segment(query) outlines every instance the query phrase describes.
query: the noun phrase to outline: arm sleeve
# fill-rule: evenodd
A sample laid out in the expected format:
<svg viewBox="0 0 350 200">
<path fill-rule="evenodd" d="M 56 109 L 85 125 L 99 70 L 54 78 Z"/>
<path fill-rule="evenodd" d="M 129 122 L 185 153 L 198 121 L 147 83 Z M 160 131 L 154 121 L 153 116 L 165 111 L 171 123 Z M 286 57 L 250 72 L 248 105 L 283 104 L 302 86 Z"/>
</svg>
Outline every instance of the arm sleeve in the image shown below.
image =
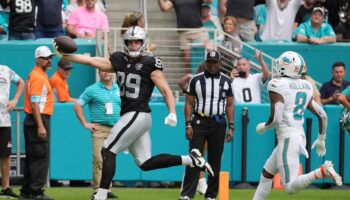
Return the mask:
<svg viewBox="0 0 350 200">
<path fill-rule="evenodd" d="M 305 24 L 309 22 L 305 22 L 301 24 L 300 24 L 296 31 L 296 35 L 301 35 L 307 37 L 307 30 L 306 32 L 307 29 L 305 25 Z"/>
<path fill-rule="evenodd" d="M 319 130 L 320 134 L 320 135 L 324 135 L 324 139 L 326 135 L 326 133 L 328 120 L 327 115 L 323 108 L 316 102 L 313 99 L 312 102 L 312 106 L 316 112 L 319 117 L 320 115 L 322 122 L 322 130 Z"/>
<path fill-rule="evenodd" d="M 44 80 L 37 78 L 35 79 L 31 79 L 30 83 L 29 81 L 29 86 L 28 93 L 30 100 L 31 103 L 40 102 L 40 99 L 42 95 L 45 84 L 44 86 Z"/>
<path fill-rule="evenodd" d="M 77 15 L 77 10 L 73 10 L 69 16 L 68 21 L 67 19 L 67 24 L 74 25 L 78 24 L 78 20 L 79 22 Z"/>
<path fill-rule="evenodd" d="M 102 14 L 102 19 L 101 23 L 102 23 L 100 28 L 108 32 L 109 30 L 109 25 L 107 16 L 103 13 Z"/>
<path fill-rule="evenodd" d="M 12 83 L 17 84 L 20 78 L 19 75 L 16 74 L 13 70 L 9 69 L 10 79 Z"/>
<path fill-rule="evenodd" d="M 84 89 L 86 90 L 82 93 L 77 101 L 78 104 L 82 107 L 86 106 L 85 105 L 90 103 L 91 102 L 90 89 L 91 88 L 86 88 L 88 89 Z"/>
</svg>

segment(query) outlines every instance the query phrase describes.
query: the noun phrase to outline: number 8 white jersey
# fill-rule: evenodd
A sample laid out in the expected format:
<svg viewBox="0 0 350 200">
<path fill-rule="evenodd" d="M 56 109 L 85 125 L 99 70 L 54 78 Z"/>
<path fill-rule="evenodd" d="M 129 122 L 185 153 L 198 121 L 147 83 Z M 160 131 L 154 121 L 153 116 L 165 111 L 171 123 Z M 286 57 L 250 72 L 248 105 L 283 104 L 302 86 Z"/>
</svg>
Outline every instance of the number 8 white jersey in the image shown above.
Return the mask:
<svg viewBox="0 0 350 200">
<path fill-rule="evenodd" d="M 282 118 L 283 116 L 282 123 L 276 125 L 277 133 L 279 137 L 288 137 L 288 135 L 296 132 L 304 134 L 303 124 L 304 122 L 304 114 L 305 110 L 313 95 L 313 91 L 312 86 L 308 81 L 301 79 L 296 79 L 283 77 L 272 79 L 268 84 L 268 90 L 279 94 L 283 96 L 284 102 L 283 113 Z"/>
</svg>

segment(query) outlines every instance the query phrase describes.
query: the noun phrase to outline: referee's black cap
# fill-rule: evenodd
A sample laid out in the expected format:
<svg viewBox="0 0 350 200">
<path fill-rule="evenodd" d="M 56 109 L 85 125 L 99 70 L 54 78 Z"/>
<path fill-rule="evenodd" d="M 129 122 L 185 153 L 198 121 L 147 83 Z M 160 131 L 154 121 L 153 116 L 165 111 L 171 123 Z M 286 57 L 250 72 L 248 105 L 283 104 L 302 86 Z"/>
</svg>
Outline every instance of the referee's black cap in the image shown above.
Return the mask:
<svg viewBox="0 0 350 200">
<path fill-rule="evenodd" d="M 216 50 L 212 50 L 208 51 L 206 58 L 206 61 L 209 61 L 210 60 L 219 62 L 221 57 L 220 52 Z"/>
</svg>

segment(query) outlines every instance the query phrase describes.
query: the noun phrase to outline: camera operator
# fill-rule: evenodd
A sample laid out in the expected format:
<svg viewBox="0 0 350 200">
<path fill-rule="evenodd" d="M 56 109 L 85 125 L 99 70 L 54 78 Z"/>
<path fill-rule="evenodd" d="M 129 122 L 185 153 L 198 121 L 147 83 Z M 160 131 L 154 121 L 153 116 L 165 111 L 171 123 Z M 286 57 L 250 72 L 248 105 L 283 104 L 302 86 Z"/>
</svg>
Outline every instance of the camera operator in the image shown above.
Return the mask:
<svg viewBox="0 0 350 200">
<path fill-rule="evenodd" d="M 260 62 L 261 68 L 262 73 L 258 73 L 252 74 L 250 72 L 251 68 L 250 64 L 249 59 L 245 58 L 246 57 L 241 57 L 238 61 L 236 68 L 231 71 L 230 76 L 233 80 L 232 82 L 232 86 L 234 98 L 234 103 L 261 103 L 260 93 L 261 95 L 261 89 L 266 82 L 270 76 L 270 72 L 266 64 L 263 59 L 261 51 L 256 50 L 256 59 Z"/>
</svg>

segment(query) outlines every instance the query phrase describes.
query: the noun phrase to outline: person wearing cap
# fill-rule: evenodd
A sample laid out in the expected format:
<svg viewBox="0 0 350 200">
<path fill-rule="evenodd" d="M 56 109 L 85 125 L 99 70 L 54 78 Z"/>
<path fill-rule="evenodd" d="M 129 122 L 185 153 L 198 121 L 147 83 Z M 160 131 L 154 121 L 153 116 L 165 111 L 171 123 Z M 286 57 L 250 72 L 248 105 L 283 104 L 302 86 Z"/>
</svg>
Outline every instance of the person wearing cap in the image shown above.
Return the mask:
<svg viewBox="0 0 350 200">
<path fill-rule="evenodd" d="M 29 75 L 25 85 L 24 106 L 24 111 L 26 115 L 23 124 L 24 128 L 25 148 L 26 155 L 24 169 L 24 175 L 21 189 L 20 190 L 20 199 L 29 199 L 52 200 L 54 199 L 47 196 L 44 192 L 43 188 L 47 180 L 50 156 L 49 152 L 50 144 L 49 145 L 50 137 L 50 118 L 53 112 L 54 106 L 54 102 L 53 91 L 50 84 L 47 73 L 47 70 L 51 68 L 53 54 L 47 46 L 39 46 L 35 52 L 35 57 L 36 65 Z"/>
<path fill-rule="evenodd" d="M 261 90 L 267 81 L 271 74 L 264 60 L 260 51 L 256 50 L 255 53 L 256 58 L 260 63 L 262 73 L 257 73 L 251 74 L 251 67 L 249 59 L 245 57 L 238 58 L 237 67 L 232 70 L 230 75 L 233 80 L 232 85 L 234 100 L 235 103 L 240 103 L 257 104 L 261 103 Z"/>
<path fill-rule="evenodd" d="M 0 164 L 1 170 L 0 170 L 2 177 L 1 179 L 2 187 L 0 195 L 5 195 L 11 197 L 18 198 L 18 195 L 14 193 L 10 187 L 10 158 L 12 145 L 11 136 L 11 119 L 10 112 L 15 108 L 24 88 L 24 82 L 20 76 L 9 67 L 5 65 L 0 65 L 0 78 L 1 82 L 0 103 Z M 10 98 L 10 91 L 11 83 L 16 84 L 16 90 L 12 100 Z"/>
<path fill-rule="evenodd" d="M 213 15 L 210 13 L 211 9 L 211 4 L 205 3 L 202 4 L 201 13 L 201 20 L 203 24 L 204 27 L 208 29 L 209 37 L 210 40 L 214 40 L 215 39 L 219 41 L 222 41 L 224 38 L 223 29 L 220 20 L 217 16 Z M 217 30 L 216 32 L 214 31 L 213 30 L 213 29 Z M 215 35 L 213 34 L 216 34 L 216 37 L 214 37 Z"/>
<path fill-rule="evenodd" d="M 62 103 L 67 102 L 71 102 L 75 103 L 76 99 L 71 97 L 70 94 L 68 85 L 67 80 L 70 75 L 71 71 L 73 68 L 71 62 L 61 59 L 58 63 L 58 67 L 56 72 L 51 76 L 50 80 L 50 84 L 56 96 L 57 101 Z"/>
<path fill-rule="evenodd" d="M 214 173 L 214 177 L 208 177 L 208 187 L 205 194 L 206 200 L 214 199 L 217 197 L 219 182 L 219 174 L 221 166 L 221 160 L 225 141 L 231 141 L 234 129 L 233 118 L 233 97 L 231 85 L 231 79 L 219 70 L 221 56 L 219 51 L 214 50 L 207 52 L 206 61 L 206 68 L 204 72 L 194 75 L 191 79 L 187 91 L 185 107 L 186 131 L 186 137 L 189 141 L 189 150 L 196 149 L 203 150 L 206 141 L 208 144 L 208 162 L 210 162 Z M 196 189 L 200 172 L 197 168 L 186 167 L 185 176 L 183 180 L 183 188 L 181 192 L 180 200 L 193 199 Z"/>
<path fill-rule="evenodd" d="M 298 28 L 296 34 L 296 40 L 297 42 L 301 42 L 313 44 L 319 44 L 332 43 L 336 42 L 336 35 L 332 27 L 327 23 L 325 23 L 325 9 L 322 7 L 315 7 L 313 10 L 310 21 L 302 23 Z"/>
</svg>

